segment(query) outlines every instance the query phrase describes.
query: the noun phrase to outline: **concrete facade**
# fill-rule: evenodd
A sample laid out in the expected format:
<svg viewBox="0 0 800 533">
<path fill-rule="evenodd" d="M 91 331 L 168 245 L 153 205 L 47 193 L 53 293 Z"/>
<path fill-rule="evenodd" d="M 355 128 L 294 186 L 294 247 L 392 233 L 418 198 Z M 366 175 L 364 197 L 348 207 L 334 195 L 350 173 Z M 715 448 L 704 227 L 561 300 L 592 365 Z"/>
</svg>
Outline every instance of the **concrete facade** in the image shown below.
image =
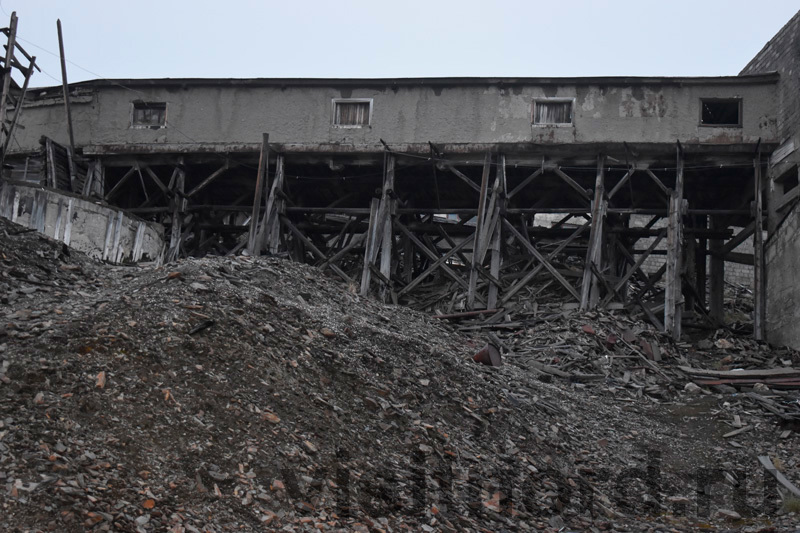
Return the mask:
<svg viewBox="0 0 800 533">
<path fill-rule="evenodd" d="M 164 247 L 163 228 L 159 225 L 138 220 L 118 209 L 99 205 L 85 199 L 26 184 L 0 181 L 0 216 L 62 242 L 96 259 L 118 264 L 127 262 L 152 261 L 160 262 Z"/>
<path fill-rule="evenodd" d="M 86 82 L 73 85 L 72 113 L 77 146 L 117 144 L 258 143 L 262 132 L 270 132 L 270 142 L 289 143 L 378 144 L 381 139 L 389 143 L 494 143 L 583 144 L 616 142 L 737 144 L 774 141 L 777 135 L 775 76 L 692 78 L 472 79 L 324 80 L 132 80 Z M 21 118 L 17 151 L 37 151 L 41 135 L 67 143 L 61 87 L 33 90 Z M 742 127 L 712 127 L 700 125 L 701 98 L 740 98 L 742 102 Z M 372 99 L 372 118 L 369 126 L 342 128 L 332 124 L 332 100 L 343 98 Z M 569 125 L 532 125 L 532 101 L 543 98 L 573 100 L 573 123 Z M 167 103 L 167 126 L 155 129 L 130 127 L 133 101 Z"/>
<path fill-rule="evenodd" d="M 777 90 L 777 121 L 779 146 L 770 159 L 766 191 L 770 236 L 765 249 L 767 318 L 766 323 L 768 340 L 775 344 L 787 344 L 796 348 L 800 347 L 800 330 L 796 326 L 800 310 L 800 285 L 796 282 L 797 267 L 800 262 L 800 243 L 798 231 L 800 216 L 796 207 L 800 192 L 797 182 L 800 174 L 800 75 L 800 11 L 764 46 L 742 71 L 743 75 L 774 71 L 781 75 Z"/>
</svg>

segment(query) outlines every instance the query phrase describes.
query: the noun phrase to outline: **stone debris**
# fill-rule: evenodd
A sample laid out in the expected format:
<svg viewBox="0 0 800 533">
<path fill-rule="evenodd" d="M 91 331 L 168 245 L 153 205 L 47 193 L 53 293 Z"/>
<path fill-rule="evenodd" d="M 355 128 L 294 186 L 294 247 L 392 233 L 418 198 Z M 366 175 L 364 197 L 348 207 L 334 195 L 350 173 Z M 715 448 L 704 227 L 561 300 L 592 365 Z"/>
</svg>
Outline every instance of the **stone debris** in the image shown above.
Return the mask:
<svg viewBox="0 0 800 533">
<path fill-rule="evenodd" d="M 767 456 L 787 480 L 800 480 L 797 428 L 776 417 L 762 402 L 781 405 L 794 391 L 753 392 L 742 386 L 727 392 L 699 385 L 700 395 L 684 389 L 692 380 L 678 367 L 711 368 L 724 351 L 731 367 L 797 366 L 797 354 L 725 335 L 733 347 L 697 348 L 697 343 L 671 344 L 651 328 L 620 311 L 589 313 L 542 311 L 540 322 L 512 328 L 459 330 L 464 324 L 360 297 L 312 267 L 271 258 L 193 258 L 159 269 L 142 266 L 106 266 L 0 221 L 0 270 L 5 292 L 17 291 L 0 306 L 0 530 L 221 532 L 226 531 L 603 531 L 784 530 L 795 523 L 781 508 L 779 494 L 761 489 L 767 477 L 756 457 Z M 498 349 L 502 366 L 478 364 L 472 358 L 488 344 Z M 748 489 L 745 505 L 738 498 L 737 486 Z"/>
</svg>

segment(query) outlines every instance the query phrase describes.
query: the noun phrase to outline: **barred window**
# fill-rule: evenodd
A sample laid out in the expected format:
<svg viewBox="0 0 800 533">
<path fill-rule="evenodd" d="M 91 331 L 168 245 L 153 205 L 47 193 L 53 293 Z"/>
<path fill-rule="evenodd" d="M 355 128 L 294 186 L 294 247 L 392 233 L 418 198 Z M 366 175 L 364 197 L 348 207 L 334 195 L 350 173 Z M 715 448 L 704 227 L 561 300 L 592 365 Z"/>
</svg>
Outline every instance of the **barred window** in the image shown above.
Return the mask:
<svg viewBox="0 0 800 533">
<path fill-rule="evenodd" d="M 369 126 L 371 117 L 372 107 L 372 99 L 335 99 L 333 102 L 333 113 L 332 122 L 334 126 L 355 127 Z"/>
<path fill-rule="evenodd" d="M 533 124 L 541 125 L 572 124 L 573 117 L 572 112 L 573 104 L 572 100 L 556 99 L 550 100 L 546 99 L 534 100 L 533 107 Z"/>
</svg>

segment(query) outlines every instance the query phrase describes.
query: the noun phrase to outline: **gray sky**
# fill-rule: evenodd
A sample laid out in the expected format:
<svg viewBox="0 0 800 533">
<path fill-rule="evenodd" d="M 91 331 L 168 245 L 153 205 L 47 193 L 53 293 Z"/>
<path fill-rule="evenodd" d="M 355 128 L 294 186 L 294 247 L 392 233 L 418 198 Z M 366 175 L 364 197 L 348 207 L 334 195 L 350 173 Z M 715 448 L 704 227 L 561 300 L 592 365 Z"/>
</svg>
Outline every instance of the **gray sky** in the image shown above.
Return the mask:
<svg viewBox="0 0 800 533">
<path fill-rule="evenodd" d="M 33 87 L 60 84 L 56 19 L 62 19 L 70 82 L 98 78 L 204 77 L 343 77 L 558 76 L 736 75 L 800 7 L 797 0 L 739 0 L 527 1 L 483 2 L 468 0 L 339 1 L 147 0 L 2 0 L 3 27 L 13 9 L 18 13 L 21 43 L 46 72 L 34 75 Z"/>
</svg>

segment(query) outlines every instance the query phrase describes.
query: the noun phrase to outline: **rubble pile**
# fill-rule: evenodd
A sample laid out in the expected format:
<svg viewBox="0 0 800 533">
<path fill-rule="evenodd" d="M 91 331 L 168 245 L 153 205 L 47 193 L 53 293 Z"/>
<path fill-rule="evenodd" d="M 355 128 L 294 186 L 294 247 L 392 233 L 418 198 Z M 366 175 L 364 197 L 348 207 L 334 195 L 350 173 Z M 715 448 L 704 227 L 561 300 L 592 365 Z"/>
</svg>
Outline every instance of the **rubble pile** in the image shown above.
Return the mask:
<svg viewBox="0 0 800 533">
<path fill-rule="evenodd" d="M 447 531 L 688 530 L 698 527 L 755 531 L 792 524 L 797 517 L 780 510 L 777 493 L 739 507 L 732 487 L 748 487 L 764 478 L 756 456 L 772 456 L 788 479 L 798 479 L 797 434 L 742 396 L 726 396 L 708 388 L 686 391 L 681 366 L 699 366 L 688 348 L 670 345 L 650 330 L 619 315 L 563 313 L 541 325 L 470 337 L 445 320 L 361 297 L 311 267 L 270 258 L 211 258 L 186 260 L 160 269 L 96 265 L 36 236 L 10 234 L 16 228 L 6 222 L 2 270 L 26 273 L 1 278 L 19 295 L 0 306 L 0 529 L 7 531 Z M 487 341 L 499 343 L 505 365 L 493 367 L 472 360 Z M 721 473 L 706 485 L 693 482 L 698 468 Z M 698 492 L 706 498 L 695 509 Z"/>
</svg>

